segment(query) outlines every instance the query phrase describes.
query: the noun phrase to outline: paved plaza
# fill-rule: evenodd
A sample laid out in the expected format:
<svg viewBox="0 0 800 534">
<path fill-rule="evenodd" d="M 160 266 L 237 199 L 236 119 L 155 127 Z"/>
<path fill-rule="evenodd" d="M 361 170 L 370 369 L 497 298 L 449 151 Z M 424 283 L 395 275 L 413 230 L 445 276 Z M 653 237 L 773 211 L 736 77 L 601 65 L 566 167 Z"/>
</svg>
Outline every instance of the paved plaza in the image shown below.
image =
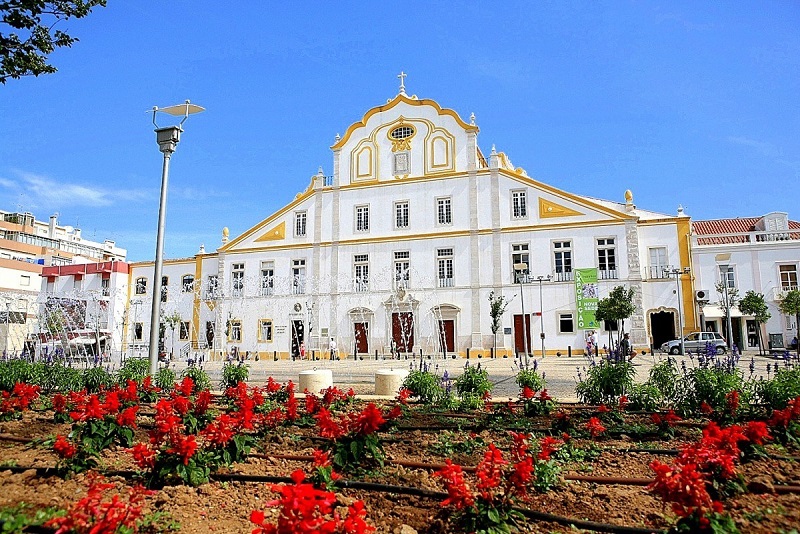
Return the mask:
<svg viewBox="0 0 800 534">
<path fill-rule="evenodd" d="M 352 387 L 360 394 L 374 394 L 374 380 L 375 372 L 382 369 L 402 369 L 419 368 L 419 360 L 366 359 L 357 361 L 350 360 L 332 361 L 328 360 L 306 361 L 249 361 L 245 363 L 250 369 L 249 384 L 262 385 L 270 375 L 277 381 L 284 383 L 290 380 L 297 382 L 300 371 L 316 369 L 331 369 L 335 386 L 345 389 Z M 515 358 L 482 359 L 457 359 L 425 358 L 424 362 L 432 372 L 442 376 L 445 371 L 454 378 L 460 375 L 466 365 L 478 365 L 487 370 L 494 385 L 493 398 L 500 399 L 517 396 L 519 391 L 514 379 L 519 367 Z M 578 367 L 583 372 L 589 361 L 582 355 L 564 356 L 560 357 L 531 358 L 529 363 L 537 362 L 538 370 L 545 374 L 548 391 L 556 399 L 564 401 L 576 401 L 575 390 Z M 768 356 L 760 356 L 755 352 L 747 352 L 740 358 L 739 366 L 749 377 L 751 360 L 755 362 L 755 376 L 766 375 L 766 365 L 776 360 Z M 644 356 L 640 355 L 635 358 L 636 380 L 640 382 L 645 381 L 653 365 L 665 359 L 667 355 Z M 203 367 L 215 385 L 220 382 L 223 362 L 206 362 Z M 185 368 L 186 363 L 176 362 L 171 365 L 177 372 Z M 685 360 L 688 368 L 698 363 L 687 356 L 678 358 Z"/>
</svg>

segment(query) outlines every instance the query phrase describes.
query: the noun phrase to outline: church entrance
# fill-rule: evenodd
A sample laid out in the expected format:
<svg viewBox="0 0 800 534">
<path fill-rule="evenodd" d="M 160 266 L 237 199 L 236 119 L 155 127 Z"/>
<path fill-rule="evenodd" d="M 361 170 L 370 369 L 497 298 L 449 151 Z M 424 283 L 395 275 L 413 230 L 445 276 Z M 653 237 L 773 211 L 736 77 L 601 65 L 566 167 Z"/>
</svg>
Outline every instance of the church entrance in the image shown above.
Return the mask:
<svg viewBox="0 0 800 534">
<path fill-rule="evenodd" d="M 365 354 L 369 352 L 368 337 L 369 325 L 365 322 L 354 322 L 354 328 L 355 350 L 357 354 Z"/>
<path fill-rule="evenodd" d="M 300 345 L 304 340 L 304 325 L 302 320 L 293 320 L 292 323 L 291 345 L 291 355 L 293 360 L 299 358 L 300 354 Z"/>
<path fill-rule="evenodd" d="M 413 352 L 414 344 L 414 321 L 413 312 L 398 312 L 392 314 L 392 336 L 397 352 L 402 353 L 406 353 Z"/>
<path fill-rule="evenodd" d="M 439 338 L 439 347 L 441 352 L 446 353 L 450 353 L 455 352 L 455 320 L 438 320 Z"/>
</svg>

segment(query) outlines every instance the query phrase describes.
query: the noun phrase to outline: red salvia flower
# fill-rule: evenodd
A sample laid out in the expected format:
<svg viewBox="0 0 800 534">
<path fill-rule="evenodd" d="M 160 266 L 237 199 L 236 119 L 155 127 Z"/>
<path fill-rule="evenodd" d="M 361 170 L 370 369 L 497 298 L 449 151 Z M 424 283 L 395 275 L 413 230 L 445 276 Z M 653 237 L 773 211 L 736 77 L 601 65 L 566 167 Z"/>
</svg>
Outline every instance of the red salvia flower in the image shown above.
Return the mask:
<svg viewBox="0 0 800 534">
<path fill-rule="evenodd" d="M 536 394 L 536 391 L 532 390 L 528 385 L 524 386 L 520 395 L 523 400 L 529 400 L 534 398 Z"/>
<path fill-rule="evenodd" d="M 404 405 L 408 404 L 409 399 L 412 393 L 410 389 L 406 388 L 401 388 L 398 393 L 397 399 L 400 403 Z"/>
<path fill-rule="evenodd" d="M 475 498 L 467 485 L 461 466 L 454 464 L 449 458 L 445 460 L 445 467 L 433 474 L 433 476 L 442 478 L 447 492 L 449 496 L 442 502 L 442 506 L 451 506 L 457 510 L 460 510 L 474 506 L 475 502 Z"/>
<path fill-rule="evenodd" d="M 133 448 L 127 450 L 132 454 L 134 462 L 140 469 L 152 469 L 155 465 L 155 460 L 157 452 L 144 443 L 136 443 Z"/>
<path fill-rule="evenodd" d="M 476 475 L 479 481 L 477 487 L 483 499 L 488 500 L 492 500 L 492 490 L 499 487 L 501 483 L 503 475 L 503 466 L 509 463 L 502 458 L 502 453 L 494 444 L 490 443 L 482 461 L 476 466 Z"/>
<path fill-rule="evenodd" d="M 136 426 L 136 416 L 138 409 L 138 405 L 136 406 L 132 406 L 125 409 L 117 415 L 116 422 L 117 420 L 117 424 L 121 426 L 135 428 Z"/>
<path fill-rule="evenodd" d="M 728 411 L 735 417 L 739 407 L 740 401 L 740 396 L 739 392 L 734 390 L 726 394 L 726 400 Z"/>
<path fill-rule="evenodd" d="M 704 400 L 701 404 L 700 409 L 703 414 L 708 415 L 712 414 L 714 412 L 713 408 L 706 402 Z"/>
<path fill-rule="evenodd" d="M 195 386 L 194 382 L 189 376 L 185 376 L 180 383 L 176 385 L 175 389 L 183 396 L 188 397 L 193 393 Z"/>
<path fill-rule="evenodd" d="M 624 411 L 629 403 L 629 399 L 626 395 L 622 395 L 619 399 L 619 402 L 618 406 L 620 411 Z"/>
<path fill-rule="evenodd" d="M 539 394 L 539 401 L 542 402 L 551 401 L 552 397 L 548 394 L 548 391 L 545 387 Z"/>
<path fill-rule="evenodd" d="M 215 420 L 208 424 L 206 428 L 200 434 L 213 445 L 219 447 L 223 447 L 228 444 L 235 434 L 234 427 L 237 422 L 234 418 L 227 414 L 221 414 Z"/>
<path fill-rule="evenodd" d="M 538 455 L 538 459 L 545 461 L 549 460 L 551 455 L 557 450 L 557 446 L 563 443 L 562 441 L 558 439 L 551 436 L 546 436 L 539 441 L 540 451 Z"/>
<path fill-rule="evenodd" d="M 166 452 L 169 454 L 174 454 L 181 457 L 184 465 L 188 465 L 189 460 L 196 452 L 198 445 L 194 435 L 190 435 L 186 436 L 178 433 L 174 433 L 170 436 L 171 446 Z"/>
<path fill-rule="evenodd" d="M 751 443 L 755 445 L 762 445 L 767 441 L 771 440 L 772 438 L 765 422 L 761 421 L 750 421 L 744 429 L 744 434 Z"/>
<path fill-rule="evenodd" d="M 53 449 L 60 458 L 67 459 L 71 458 L 77 453 L 77 449 L 62 435 L 58 435 L 55 442 L 54 441 Z"/>
<path fill-rule="evenodd" d="M 380 429 L 386 422 L 381 412 L 374 403 L 369 403 L 357 417 L 353 426 L 355 431 L 360 435 L 365 436 L 373 433 Z"/>
<path fill-rule="evenodd" d="M 591 417 L 585 426 L 586 430 L 589 431 L 592 438 L 596 438 L 602 433 L 606 431 L 606 429 L 597 417 Z"/>
<path fill-rule="evenodd" d="M 53 408 L 56 413 L 66 413 L 67 405 L 67 400 L 65 396 L 60 393 L 58 393 L 53 396 L 52 400 Z"/>
<path fill-rule="evenodd" d="M 603 414 L 601 413 L 606 413 L 610 412 L 610 410 L 605 404 L 601 404 L 597 409 L 597 412 Z"/>
<path fill-rule="evenodd" d="M 197 396 L 194 404 L 193 411 L 194 414 L 199 416 L 204 415 L 207 411 L 211 403 L 212 399 L 210 392 L 207 390 L 202 390 Z"/>
</svg>

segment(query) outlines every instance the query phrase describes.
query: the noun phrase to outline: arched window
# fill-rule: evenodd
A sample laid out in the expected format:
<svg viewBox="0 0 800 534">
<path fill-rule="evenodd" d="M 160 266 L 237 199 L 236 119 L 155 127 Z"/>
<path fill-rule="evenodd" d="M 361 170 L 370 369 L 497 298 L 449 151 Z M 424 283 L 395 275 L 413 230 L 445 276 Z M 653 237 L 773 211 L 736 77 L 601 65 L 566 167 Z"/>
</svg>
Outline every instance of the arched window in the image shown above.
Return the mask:
<svg viewBox="0 0 800 534">
<path fill-rule="evenodd" d="M 181 282 L 182 292 L 192 292 L 194 288 L 194 275 L 184 275 Z"/>
</svg>

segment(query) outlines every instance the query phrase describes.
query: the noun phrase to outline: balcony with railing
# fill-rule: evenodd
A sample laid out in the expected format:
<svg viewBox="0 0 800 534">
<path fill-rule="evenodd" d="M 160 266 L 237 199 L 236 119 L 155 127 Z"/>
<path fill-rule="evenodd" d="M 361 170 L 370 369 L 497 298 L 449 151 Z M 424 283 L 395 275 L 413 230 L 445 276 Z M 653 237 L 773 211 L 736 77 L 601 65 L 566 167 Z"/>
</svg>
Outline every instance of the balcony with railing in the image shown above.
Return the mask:
<svg viewBox="0 0 800 534">
<path fill-rule="evenodd" d="M 786 296 L 787 293 L 791 291 L 798 290 L 798 285 L 782 285 L 782 286 L 774 288 L 772 294 L 772 300 L 776 302 L 782 301 Z"/>
<path fill-rule="evenodd" d="M 609 280 L 618 279 L 618 271 L 615 269 L 598 269 L 598 278 L 601 280 Z"/>
<path fill-rule="evenodd" d="M 655 265 L 649 267 L 647 273 L 647 278 L 651 280 L 658 279 L 664 279 L 669 278 L 668 270 L 669 271 L 673 270 L 671 266 L 662 266 Z"/>
<path fill-rule="evenodd" d="M 559 272 L 558 271 L 554 273 L 553 280 L 555 282 L 566 282 L 574 280 L 574 274 L 572 270 L 567 271 L 563 271 Z"/>
<path fill-rule="evenodd" d="M 438 287 L 441 288 L 449 288 L 454 287 L 454 278 L 439 278 L 438 281 Z"/>
</svg>

